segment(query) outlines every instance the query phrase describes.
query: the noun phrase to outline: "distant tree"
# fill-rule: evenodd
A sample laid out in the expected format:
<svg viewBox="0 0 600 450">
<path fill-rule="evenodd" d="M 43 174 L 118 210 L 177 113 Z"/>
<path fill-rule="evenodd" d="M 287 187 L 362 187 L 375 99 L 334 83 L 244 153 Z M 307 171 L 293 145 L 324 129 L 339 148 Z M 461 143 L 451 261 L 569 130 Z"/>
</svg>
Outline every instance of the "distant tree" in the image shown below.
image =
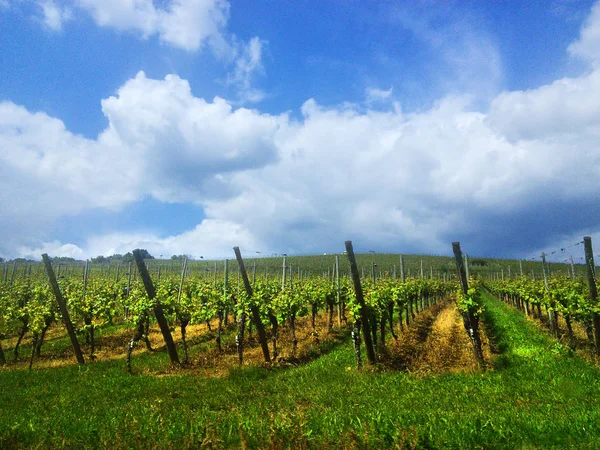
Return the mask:
<svg viewBox="0 0 600 450">
<path fill-rule="evenodd" d="M 70 257 L 66 257 L 62 256 L 63 257 L 52 257 L 51 260 L 55 262 L 62 263 L 73 263 L 77 261 L 75 258 Z"/>
<path fill-rule="evenodd" d="M 0 257 L 0 263 L 4 262 L 6 260 L 4 258 Z"/>
<path fill-rule="evenodd" d="M 36 262 L 34 260 L 22 258 L 17 258 L 10 261 L 11 262 L 19 264 L 32 262 Z"/>
<path fill-rule="evenodd" d="M 473 266 L 486 266 L 488 262 L 482 259 L 472 259 L 469 263 Z"/>
<path fill-rule="evenodd" d="M 171 256 L 171 260 L 181 261 L 185 259 L 186 255 L 182 254 L 180 255 L 173 255 Z"/>
<path fill-rule="evenodd" d="M 92 263 L 103 263 L 107 262 L 107 258 L 102 255 L 100 255 L 94 258 L 91 258 Z"/>
<path fill-rule="evenodd" d="M 108 257 L 107 256 L 107 260 L 110 262 L 117 261 L 122 261 L 123 259 L 123 255 L 121 254 L 114 254 Z"/>
</svg>

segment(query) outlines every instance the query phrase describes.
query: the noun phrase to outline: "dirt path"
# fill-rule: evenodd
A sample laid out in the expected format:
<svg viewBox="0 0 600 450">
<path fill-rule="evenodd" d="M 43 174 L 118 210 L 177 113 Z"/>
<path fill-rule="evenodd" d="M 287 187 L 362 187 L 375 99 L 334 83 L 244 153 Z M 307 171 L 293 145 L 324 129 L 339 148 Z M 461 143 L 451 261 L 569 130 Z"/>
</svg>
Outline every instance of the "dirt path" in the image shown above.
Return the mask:
<svg viewBox="0 0 600 450">
<path fill-rule="evenodd" d="M 476 370 L 477 366 L 470 341 L 465 331 L 460 315 L 453 304 L 449 303 L 438 315 L 432 327 L 431 332 L 426 340 L 421 358 L 415 361 L 412 370 L 416 372 L 434 373 L 467 371 Z"/>
<path fill-rule="evenodd" d="M 399 337 L 398 345 L 392 350 L 392 359 L 394 368 L 425 375 L 449 372 L 469 372 L 479 370 L 475 359 L 470 341 L 465 331 L 461 317 L 453 302 L 446 302 L 434 306 L 417 317 L 409 329 Z M 491 358 L 490 346 L 485 334 L 481 329 L 481 335 L 484 353 L 484 359 L 489 362 Z"/>
</svg>

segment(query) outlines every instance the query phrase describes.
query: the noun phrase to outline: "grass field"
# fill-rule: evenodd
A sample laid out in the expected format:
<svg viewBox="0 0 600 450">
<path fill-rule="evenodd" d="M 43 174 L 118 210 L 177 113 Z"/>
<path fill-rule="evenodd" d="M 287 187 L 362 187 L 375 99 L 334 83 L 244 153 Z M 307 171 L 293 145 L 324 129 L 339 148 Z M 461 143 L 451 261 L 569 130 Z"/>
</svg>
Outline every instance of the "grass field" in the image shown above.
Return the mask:
<svg viewBox="0 0 600 450">
<path fill-rule="evenodd" d="M 485 321 L 490 340 L 485 356 L 493 367 L 483 373 L 476 370 L 463 333 L 454 309 L 443 305 L 426 312 L 399 339 L 402 345 L 389 345 L 390 359 L 397 364 L 357 370 L 350 342 L 344 332 L 313 350 L 321 356 L 306 359 L 306 363 L 267 368 L 251 361 L 241 368 L 231 367 L 225 371 L 169 370 L 166 353 L 139 351 L 134 360 L 135 376 L 126 374 L 122 357 L 79 367 L 70 362 L 28 371 L 21 365 L 0 369 L 0 448 L 219 448 L 223 447 L 276 448 L 597 448 L 600 429 L 600 374 L 598 369 L 571 353 L 519 313 L 485 294 Z M 57 350 L 68 343 L 59 339 L 53 344 Z"/>
</svg>

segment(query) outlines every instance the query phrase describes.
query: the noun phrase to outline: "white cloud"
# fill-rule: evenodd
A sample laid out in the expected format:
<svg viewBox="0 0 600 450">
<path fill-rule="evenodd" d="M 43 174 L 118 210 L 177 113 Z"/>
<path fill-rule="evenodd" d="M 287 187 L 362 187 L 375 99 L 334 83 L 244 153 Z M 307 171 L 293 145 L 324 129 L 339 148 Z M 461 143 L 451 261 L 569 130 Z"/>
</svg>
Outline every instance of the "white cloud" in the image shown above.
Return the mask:
<svg viewBox="0 0 600 450">
<path fill-rule="evenodd" d="M 242 43 L 238 44 L 234 47 L 235 57 L 234 69 L 228 76 L 228 84 L 234 85 L 237 88 L 241 103 L 256 103 L 262 101 L 266 95 L 261 90 L 254 88 L 252 82 L 256 75 L 264 74 L 264 68 L 262 60 L 263 49 L 267 43 L 261 40 L 257 37 L 253 37 L 247 44 Z"/>
<path fill-rule="evenodd" d="M 388 100 L 391 98 L 393 91 L 393 87 L 387 90 L 384 90 L 377 88 L 370 87 L 365 89 L 365 95 L 367 104 L 371 104 L 379 102 L 383 102 Z"/>
<path fill-rule="evenodd" d="M 232 256 L 232 247 L 237 246 L 244 248 L 255 248 L 257 244 L 251 233 L 238 224 L 222 220 L 206 219 L 192 230 L 180 234 L 163 237 L 149 233 L 112 233 L 105 235 L 91 235 L 83 245 L 63 244 L 58 241 L 46 242 L 40 247 L 20 247 L 18 253 L 22 258 L 39 259 L 42 253 L 47 253 L 52 256 L 64 256 L 79 259 L 91 258 L 100 255 L 124 254 L 138 248 L 143 248 L 156 257 L 163 255 L 167 257 L 173 254 L 186 254 L 194 257 L 215 258 L 225 255 Z"/>
<path fill-rule="evenodd" d="M 54 31 L 61 31 L 63 27 L 64 23 L 72 19 L 72 12 L 70 8 L 58 6 L 54 0 L 42 0 L 38 3 L 42 10 L 44 24 L 50 29 Z"/>
<path fill-rule="evenodd" d="M 238 96 L 238 103 L 257 103 L 264 99 L 265 93 L 252 85 L 257 76 L 264 74 L 263 53 L 267 42 L 254 36 L 247 43 L 227 32 L 226 28 L 229 17 L 229 2 L 224 0 L 168 0 L 163 7 L 159 7 L 151 0 L 76 0 L 77 5 L 90 13 L 98 25 L 113 28 L 121 31 L 138 33 L 144 40 L 155 35 L 165 44 L 192 52 L 200 50 L 208 46 L 216 57 L 230 68 L 226 83 L 236 88 Z"/>
<path fill-rule="evenodd" d="M 171 0 L 163 7 L 157 7 L 152 0 L 76 0 L 78 6 L 90 12 L 96 23 L 101 26 L 110 27 L 122 31 L 139 33 L 144 39 L 157 34 L 161 41 L 167 44 L 190 51 L 195 51 L 199 49 L 208 41 L 214 40 L 218 42 L 223 39 L 223 31 L 228 19 L 229 11 L 229 3 L 223 0 Z"/>
<path fill-rule="evenodd" d="M 46 253 L 53 257 L 68 257 L 78 259 L 86 259 L 88 257 L 81 248 L 73 244 L 63 244 L 56 240 L 54 241 L 44 243 L 41 247 L 31 248 L 23 247 L 19 248 L 18 253 L 21 257 L 29 259 L 40 259 L 42 254 Z"/>
<path fill-rule="evenodd" d="M 582 58 L 584 60 L 589 62 L 595 66 L 599 65 L 600 59 L 600 2 L 596 2 L 593 6 L 590 14 L 586 20 L 580 32 L 580 38 L 569 46 L 568 50 L 571 55 Z"/>
<path fill-rule="evenodd" d="M 600 93 L 600 71 L 595 71 L 587 75 L 576 78 L 565 78 L 539 88 L 526 91 L 505 92 L 501 94 L 492 101 L 489 116 L 489 122 L 492 128 L 511 140 L 528 139 L 543 139 L 561 135 L 580 134 L 589 127 L 593 128 L 597 127 L 600 114 L 600 105 L 592 93 Z"/>
<path fill-rule="evenodd" d="M 503 67 L 500 52 L 494 38 L 480 24 L 480 18 L 472 15 L 469 10 L 456 3 L 434 2 L 426 1 L 422 2 L 400 2 L 394 3 L 391 11 L 386 14 L 386 20 L 396 23 L 412 33 L 416 39 L 427 44 L 427 48 L 435 60 L 429 65 L 425 57 L 426 69 L 436 81 L 432 84 L 443 92 L 457 94 L 476 94 L 479 100 L 487 101 L 495 96 L 503 82 Z"/>
<path fill-rule="evenodd" d="M 231 172 L 254 168 L 275 162 L 277 155 L 273 137 L 280 123 L 286 120 L 285 116 L 275 117 L 244 108 L 234 110 L 230 104 L 217 96 L 212 103 L 193 96 L 188 82 L 175 75 L 168 75 L 164 81 L 149 79 L 142 72 L 119 89 L 117 96 L 102 101 L 102 108 L 110 123 L 106 136 L 114 136 L 127 146 L 141 150 L 139 163 L 147 177 L 153 181 L 148 188 L 156 198 L 168 201 L 203 201 L 215 195 L 222 196 L 227 188 L 227 178 Z"/>
</svg>

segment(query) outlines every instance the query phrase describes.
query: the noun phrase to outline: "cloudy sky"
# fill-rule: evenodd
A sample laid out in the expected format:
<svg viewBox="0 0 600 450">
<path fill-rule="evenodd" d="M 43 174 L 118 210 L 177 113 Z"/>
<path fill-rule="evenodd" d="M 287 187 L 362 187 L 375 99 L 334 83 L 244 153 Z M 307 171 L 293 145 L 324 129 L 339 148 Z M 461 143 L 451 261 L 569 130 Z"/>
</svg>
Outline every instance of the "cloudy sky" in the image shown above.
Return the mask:
<svg viewBox="0 0 600 450">
<path fill-rule="evenodd" d="M 459 240 L 467 253 L 483 256 L 530 257 L 576 243 L 590 233 L 600 247 L 600 2 L 573 0 L 534 2 L 441 0 L 370 2 L 357 1 L 197 0 L 0 0 L 0 256 L 7 258 L 51 255 L 84 258 L 145 248 L 155 255 L 185 254 L 208 257 L 231 257 L 234 244 L 249 255 L 278 253 L 299 254 L 342 251 L 344 240 L 353 239 L 356 251 L 450 254 L 452 241 Z"/>
</svg>

